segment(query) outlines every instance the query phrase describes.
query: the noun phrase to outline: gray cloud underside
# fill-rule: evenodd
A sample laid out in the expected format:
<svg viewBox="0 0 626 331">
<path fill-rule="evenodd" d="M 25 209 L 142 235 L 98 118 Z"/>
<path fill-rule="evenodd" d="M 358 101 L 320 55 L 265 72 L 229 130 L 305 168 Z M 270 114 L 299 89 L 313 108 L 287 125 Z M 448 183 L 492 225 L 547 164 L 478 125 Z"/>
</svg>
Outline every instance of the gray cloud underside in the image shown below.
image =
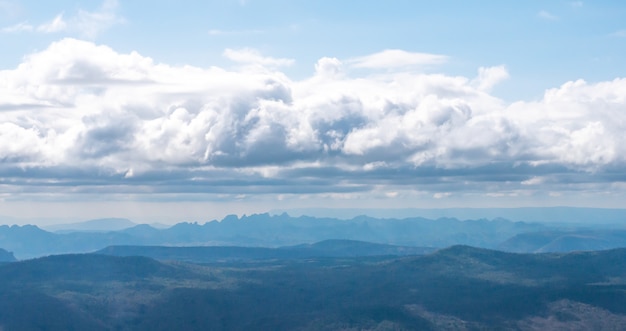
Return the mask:
<svg viewBox="0 0 626 331">
<path fill-rule="evenodd" d="M 390 55 L 411 59 L 411 53 L 382 52 L 371 58 L 377 61 L 370 74 L 351 76 L 354 60 L 319 59 L 314 76 L 296 82 L 266 63 L 275 63 L 254 52 L 250 64 L 236 69 L 181 67 L 158 64 L 138 53 L 120 54 L 107 47 L 67 38 L 38 53 L 27 56 L 17 69 L 0 71 L 0 185 L 6 193 L 53 192 L 78 193 L 118 192 L 139 193 L 338 193 L 401 189 L 437 192 L 464 191 L 573 190 L 625 182 L 626 78 L 592 84 L 579 80 L 546 91 L 543 100 L 506 103 L 490 94 L 488 90 L 508 75 L 504 67 L 480 68 L 476 78 L 406 72 L 393 67 L 379 71 Z M 428 59 L 427 55 L 417 53 L 416 59 Z"/>
</svg>

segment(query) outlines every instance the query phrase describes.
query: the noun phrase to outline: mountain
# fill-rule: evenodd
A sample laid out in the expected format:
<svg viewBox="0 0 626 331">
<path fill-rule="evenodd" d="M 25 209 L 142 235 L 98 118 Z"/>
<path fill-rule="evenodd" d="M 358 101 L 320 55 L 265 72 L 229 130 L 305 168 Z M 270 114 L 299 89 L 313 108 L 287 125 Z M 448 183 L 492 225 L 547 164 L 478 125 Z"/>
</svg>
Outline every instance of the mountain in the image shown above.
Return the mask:
<svg viewBox="0 0 626 331">
<path fill-rule="evenodd" d="M 13 252 L 19 259 L 38 255 L 52 254 L 58 252 L 54 247 L 58 240 L 58 235 L 42 230 L 36 226 L 30 225 L 19 226 L 15 225 L 11 226 L 3 225 L 0 228 L 0 242 L 3 247 L 4 248 Z"/>
<path fill-rule="evenodd" d="M 12 252 L 7 251 L 1 248 L 0 249 L 0 263 L 5 262 L 12 262 L 16 261 L 16 260 Z"/>
<path fill-rule="evenodd" d="M 409 247 L 445 247 L 458 244 L 516 252 L 565 252 L 583 250 L 594 250 L 626 247 L 626 229 L 604 225 L 597 227 L 559 224 L 551 226 L 535 223 L 514 222 L 500 218 L 491 220 L 482 219 L 461 221 L 453 218 L 442 218 L 434 220 L 422 218 L 384 219 L 360 216 L 347 220 L 301 216 L 255 214 L 248 216 L 227 216 L 221 222 L 213 221 L 202 224 L 194 223 L 180 223 L 166 229 L 158 229 L 148 225 L 137 225 L 117 231 L 99 232 L 90 231 L 62 233 L 52 233 L 33 226 L 0 226 L 0 244 L 21 259 L 53 254 L 94 252 L 108 246 L 238 246 L 271 248 L 315 243 L 330 239 L 348 240 Z M 130 225 L 129 221 L 120 220 L 120 224 Z M 309 247 L 309 251 L 314 248 L 321 252 L 322 247 Z"/>
<path fill-rule="evenodd" d="M 514 221 L 548 223 L 557 223 L 590 225 L 594 226 L 601 225 L 607 225 L 618 226 L 622 228 L 626 228 L 626 209 L 571 207 L 522 207 L 518 208 L 396 208 L 392 209 L 370 208 L 360 208 L 356 209 L 346 208 L 310 208 L 274 210 L 270 213 L 277 215 L 285 212 L 296 216 L 305 215 L 324 218 L 325 217 L 348 219 L 364 214 L 379 218 L 405 218 L 420 217 L 432 219 L 447 218 L 455 218 L 463 220 L 474 219 L 485 219 L 504 218 Z"/>
<path fill-rule="evenodd" d="M 614 230 L 571 229 L 567 230 L 558 230 L 531 232 L 518 234 L 505 241 L 498 246 L 498 249 L 513 252 L 559 252 L 582 251 L 604 250 L 622 247 L 626 247 L 626 230 L 612 229 Z"/>
<path fill-rule="evenodd" d="M 180 223 L 165 229 L 157 229 L 148 225 L 138 225 L 118 231 L 98 232 L 89 231 L 85 232 L 55 233 L 45 231 L 34 226 L 0 226 L 0 236 L 2 247 L 13 251 L 20 259 L 55 254 L 92 252 L 113 245 L 190 246 L 233 246 L 266 247 L 292 246 L 304 243 L 313 243 L 331 239 L 351 240 L 402 246 L 423 247 L 444 247 L 456 244 L 462 244 L 490 248 L 495 248 L 506 240 L 517 234 L 543 230 L 547 229 L 544 225 L 509 221 L 502 219 L 460 221 L 456 219 L 444 218 L 433 220 L 421 218 L 391 219 L 383 219 L 361 216 L 348 220 L 342 220 L 330 218 L 292 217 L 286 214 L 276 215 L 257 214 L 243 217 L 227 216 L 221 222 L 213 221 L 202 224 L 194 223 Z"/>
<path fill-rule="evenodd" d="M 237 245 L 275 247 L 317 242 L 329 239 L 345 239 L 406 246 L 435 247 L 443 247 L 455 244 L 464 244 L 485 247 L 495 247 L 500 243 L 514 235 L 520 233 L 545 229 L 542 225 L 508 221 L 500 219 L 491 221 L 485 220 L 460 221 L 456 219 L 444 219 L 432 220 L 420 218 L 394 219 L 380 219 L 362 216 L 347 220 L 342 220 L 330 218 L 294 217 L 284 214 L 272 216 L 268 214 L 256 214 L 239 218 L 230 215 L 220 222 L 214 221 L 203 224 L 191 223 L 180 223 L 161 231 L 162 236 L 169 244 L 202 245 Z"/>
<path fill-rule="evenodd" d="M 0 226 L 0 242 L 4 248 L 14 252 L 18 259 L 23 259 L 53 254 L 77 253 L 94 251 L 113 244 L 130 244 L 128 243 L 142 244 L 141 240 L 122 232 L 108 232 L 104 233 L 96 232 L 74 232 L 65 234 L 61 234 L 49 232 L 32 225 L 16 226 L 18 225 L 8 226 Z"/>
<path fill-rule="evenodd" d="M 205 266 L 178 262 L 158 262 L 146 257 L 123 257 L 94 254 L 53 256 L 0 265 L 0 328 L 8 330 L 250 330 L 336 330 L 340 329 L 381 330 L 621 330 L 626 320 L 626 249 L 589 252 L 537 254 L 509 253 L 466 246 L 453 246 L 430 254 L 404 257 L 370 257 L 310 258 L 268 261 L 264 264 L 235 263 Z M 359 245 L 363 243 L 323 242 L 312 246 Z"/>
<path fill-rule="evenodd" d="M 284 259 L 295 259 L 329 257 L 354 257 L 377 256 L 401 256 L 421 254 L 432 252 L 433 248 L 398 246 L 371 243 L 349 240 L 328 240 L 312 244 L 307 244 L 276 248 L 250 247 L 224 246 L 180 247 L 150 246 L 110 246 L 94 253 L 117 256 L 143 256 L 165 261 L 172 260 L 196 263 L 209 263 L 227 261 L 242 261 Z"/>
<path fill-rule="evenodd" d="M 92 281 L 137 281 L 155 275 L 166 277 L 175 277 L 179 275 L 175 267 L 160 263 L 152 259 L 138 256 L 124 257 L 117 257 L 95 254 L 69 254 L 65 255 L 53 255 L 45 257 L 21 261 L 0 267 L 0 278 L 5 280 L 5 285 L 18 285 L 23 282 L 32 283 L 32 282 L 77 281 L 87 280 Z"/>
<path fill-rule="evenodd" d="M 136 223 L 124 218 L 103 218 L 101 219 L 97 219 L 76 223 L 60 224 L 45 226 L 44 229 L 51 232 L 65 233 L 74 232 L 100 232 L 117 231 L 129 228 L 137 225 Z"/>
<path fill-rule="evenodd" d="M 140 304 L 150 293 L 150 289 L 140 288 L 151 283 L 145 280 L 153 276 L 172 280 L 181 279 L 194 279 L 193 274 L 172 266 L 162 264 L 150 259 L 141 257 L 128 257 L 122 258 L 97 255 L 59 255 L 7 264 L 0 266 L 0 299 L 0 330 L 128 330 L 133 329 L 131 322 L 124 317 L 141 308 Z M 116 323 L 124 323 L 124 328 L 117 327 Z"/>
</svg>

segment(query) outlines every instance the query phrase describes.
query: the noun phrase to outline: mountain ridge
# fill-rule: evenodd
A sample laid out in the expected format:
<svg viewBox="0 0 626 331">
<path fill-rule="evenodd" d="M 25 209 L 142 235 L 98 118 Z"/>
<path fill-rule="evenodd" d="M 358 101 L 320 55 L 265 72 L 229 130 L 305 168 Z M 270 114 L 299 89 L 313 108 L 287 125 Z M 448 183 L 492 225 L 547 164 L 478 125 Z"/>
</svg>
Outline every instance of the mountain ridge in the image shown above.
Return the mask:
<svg viewBox="0 0 626 331">
<path fill-rule="evenodd" d="M 261 265 L 241 263 L 206 266 L 175 261 L 165 262 L 138 256 L 124 257 L 89 254 L 59 255 L 0 265 L 0 297 L 0 326 L 14 330 L 46 329 L 133 330 L 231 330 L 256 329 L 279 330 L 334 330 L 338 329 L 389 330 L 513 330 L 576 329 L 619 330 L 626 322 L 626 264 L 626 249 L 586 252 L 527 254 L 504 252 L 462 245 L 457 245 L 423 255 L 374 259 L 346 257 L 271 261 Z M 316 246 L 334 245 L 324 242 Z"/>
<path fill-rule="evenodd" d="M 293 217 L 287 214 L 273 215 L 265 213 L 241 216 L 229 215 L 221 221 L 215 220 L 203 223 L 182 222 L 165 229 L 158 229 L 146 224 L 142 224 L 116 231 L 97 232 L 91 231 L 63 233 L 52 233 L 31 225 L 17 226 L 0 226 L 1 245 L 6 249 L 12 251 L 18 259 L 30 258 L 50 254 L 94 252 L 108 246 L 123 245 L 156 246 L 236 246 L 272 248 L 314 243 L 330 239 L 350 240 L 409 247 L 446 247 L 458 244 L 516 252 L 554 252 L 582 250 L 607 249 L 626 246 L 626 229 L 617 228 L 565 225 L 552 226 L 537 223 L 515 222 L 500 218 L 493 219 L 461 220 L 453 218 L 428 219 L 419 217 L 399 219 L 389 218 L 378 218 L 362 215 L 346 220 L 305 216 Z"/>
<path fill-rule="evenodd" d="M 402 256 L 432 253 L 436 248 L 400 246 L 372 243 L 350 240 L 339 240 L 335 239 L 309 244 L 304 244 L 293 246 L 285 246 L 276 248 L 258 247 L 224 246 L 198 246 L 188 247 L 144 246 L 109 246 L 93 253 L 117 256 L 143 256 L 159 260 L 174 260 L 195 263 L 209 263 L 229 261 L 240 261 L 317 258 L 330 257 L 336 258 L 345 257 L 392 256 Z"/>
<path fill-rule="evenodd" d="M 110 245 L 224 246 L 223 245 L 274 247 L 313 243 L 333 238 L 402 246 L 425 247 L 443 247 L 455 244 L 463 244 L 493 248 L 512 236 L 520 233 L 545 229 L 544 225 L 500 220 L 477 220 L 461 221 L 449 218 L 434 220 L 419 218 L 395 219 L 379 219 L 365 216 L 361 216 L 348 220 L 341 220 L 330 218 L 317 218 L 304 216 L 292 217 L 286 214 L 273 215 L 266 213 L 239 217 L 232 215 L 225 217 L 221 222 L 211 221 L 203 224 L 182 222 L 165 229 L 156 229 L 148 225 L 138 225 L 118 231 L 55 233 L 45 231 L 34 226 L 0 226 L 0 237 L 5 239 L 2 246 L 15 252 L 17 258 L 27 258 L 51 254 L 92 252 Z"/>
</svg>

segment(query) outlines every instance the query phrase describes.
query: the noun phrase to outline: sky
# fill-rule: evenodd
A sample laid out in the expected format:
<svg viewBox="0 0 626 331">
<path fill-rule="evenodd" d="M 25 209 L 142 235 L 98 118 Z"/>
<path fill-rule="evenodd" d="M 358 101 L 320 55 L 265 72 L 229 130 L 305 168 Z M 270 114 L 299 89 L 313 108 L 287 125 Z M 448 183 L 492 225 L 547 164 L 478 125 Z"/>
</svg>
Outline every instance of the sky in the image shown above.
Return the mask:
<svg viewBox="0 0 626 331">
<path fill-rule="evenodd" d="M 0 222 L 46 223 L 105 217 L 125 217 L 140 221 L 173 222 L 219 218 L 227 214 L 242 214 L 292 208 L 411 208 L 576 206 L 623 209 L 626 195 L 626 6 L 623 1 L 341 1 L 257 0 L 191 1 L 66 1 L 0 0 Z"/>
</svg>

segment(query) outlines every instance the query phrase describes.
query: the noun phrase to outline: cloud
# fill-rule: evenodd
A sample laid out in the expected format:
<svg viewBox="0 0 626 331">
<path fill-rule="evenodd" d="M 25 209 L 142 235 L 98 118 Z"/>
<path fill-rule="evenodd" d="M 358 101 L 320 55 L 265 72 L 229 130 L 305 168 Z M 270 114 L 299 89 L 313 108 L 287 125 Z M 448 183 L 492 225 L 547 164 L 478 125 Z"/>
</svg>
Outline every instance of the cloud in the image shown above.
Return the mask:
<svg viewBox="0 0 626 331">
<path fill-rule="evenodd" d="M 315 64 L 315 71 L 317 76 L 335 78 L 343 74 L 343 63 L 339 59 L 335 58 L 323 57 Z"/>
<path fill-rule="evenodd" d="M 33 26 L 26 22 L 20 22 L 20 23 L 7 27 L 1 29 L 0 31 L 4 33 L 11 33 L 26 32 L 33 31 L 34 27 Z"/>
<path fill-rule="evenodd" d="M 438 192 L 433 195 L 433 198 L 438 199 L 442 199 L 450 197 L 453 194 L 449 192 Z"/>
<path fill-rule="evenodd" d="M 63 14 L 58 14 L 52 21 L 48 23 L 43 24 L 37 27 L 37 31 L 39 31 L 45 33 L 54 33 L 66 30 L 67 28 L 67 24 L 63 19 Z"/>
<path fill-rule="evenodd" d="M 248 48 L 236 50 L 232 49 L 226 49 L 223 54 L 225 57 L 234 62 L 245 64 L 255 64 L 265 66 L 277 67 L 284 66 L 291 66 L 295 62 L 293 59 L 279 58 L 265 57 L 261 55 L 261 53 L 254 49 Z"/>
<path fill-rule="evenodd" d="M 495 84 L 509 76 L 504 66 L 478 68 L 477 78 L 405 71 L 354 77 L 344 67 L 355 64 L 354 59 L 320 58 L 311 77 L 295 81 L 276 68 L 290 64 L 293 60 L 267 57 L 254 50 L 226 50 L 224 56 L 244 65 L 231 70 L 217 67 L 203 68 L 155 63 L 152 59 L 136 52 L 120 53 L 108 47 L 74 39 L 63 39 L 36 53 L 26 56 L 18 67 L 0 72 L 0 184 L 5 192 L 16 194 L 80 193 L 125 194 L 325 194 L 347 196 L 393 192 L 396 200 L 410 191 L 426 192 L 431 197 L 454 199 L 459 193 L 522 194 L 526 192 L 552 192 L 605 189 L 625 180 L 626 150 L 622 135 L 626 128 L 626 78 L 594 83 L 576 80 L 548 90 L 540 100 L 507 103 L 488 93 Z M 370 63 L 365 61 L 374 72 L 381 67 Z"/>
<path fill-rule="evenodd" d="M 542 19 L 551 21 L 555 21 L 559 19 L 559 17 L 545 10 L 542 10 L 537 13 L 537 17 L 541 18 Z"/>
<path fill-rule="evenodd" d="M 480 67 L 478 70 L 478 77 L 471 82 L 480 90 L 489 91 L 496 85 L 500 82 L 509 78 L 508 72 L 504 66 L 497 66 L 493 67 Z"/>
<path fill-rule="evenodd" d="M 545 179 L 541 177 L 532 177 L 532 178 L 525 180 L 520 183 L 523 185 L 539 185 L 543 183 L 544 183 Z"/>
<path fill-rule="evenodd" d="M 583 1 L 574 1 L 570 2 L 570 4 L 572 7 L 578 8 L 583 7 Z"/>
<path fill-rule="evenodd" d="M 36 27 L 26 22 L 19 23 L 15 25 L 3 28 L 1 31 L 5 33 L 32 32 L 36 32 L 48 34 L 65 32 L 75 34 L 85 38 L 92 39 L 102 32 L 115 25 L 123 23 L 125 20 L 117 15 L 118 0 L 105 0 L 99 8 L 95 11 L 88 11 L 80 9 L 75 15 L 65 18 L 64 13 L 60 13 L 48 22 L 37 25 Z"/>
<path fill-rule="evenodd" d="M 447 56 L 434 54 L 410 52 L 396 49 L 383 50 L 384 51 L 366 56 L 354 58 L 348 61 L 352 66 L 358 68 L 381 69 L 398 68 L 414 66 L 423 66 L 443 63 L 447 61 Z"/>
<path fill-rule="evenodd" d="M 118 1 L 116 0 L 105 0 L 97 11 L 89 12 L 91 11 L 80 10 L 73 20 L 73 26 L 80 31 L 81 35 L 88 38 L 94 38 L 103 31 L 106 30 L 115 25 L 123 23 L 125 20 L 117 15 Z"/>
</svg>

